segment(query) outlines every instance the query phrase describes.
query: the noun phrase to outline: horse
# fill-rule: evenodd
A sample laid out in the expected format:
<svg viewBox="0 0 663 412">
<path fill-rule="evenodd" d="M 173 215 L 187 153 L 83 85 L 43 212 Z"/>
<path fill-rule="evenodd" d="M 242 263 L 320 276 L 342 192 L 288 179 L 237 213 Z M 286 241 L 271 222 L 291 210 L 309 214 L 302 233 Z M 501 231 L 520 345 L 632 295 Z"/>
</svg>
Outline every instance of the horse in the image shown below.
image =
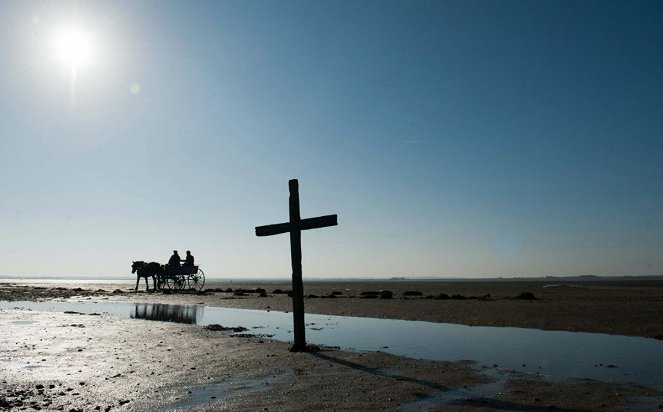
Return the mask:
<svg viewBox="0 0 663 412">
<path fill-rule="evenodd" d="M 160 289 L 161 279 L 161 275 L 163 272 L 163 266 L 157 262 L 133 261 L 132 268 L 132 273 L 137 273 L 137 281 L 135 289 L 137 291 L 139 283 L 141 277 L 145 278 L 146 284 L 146 290 L 149 290 L 149 284 L 148 277 L 152 277 L 153 283 L 153 289 L 156 290 Z"/>
</svg>

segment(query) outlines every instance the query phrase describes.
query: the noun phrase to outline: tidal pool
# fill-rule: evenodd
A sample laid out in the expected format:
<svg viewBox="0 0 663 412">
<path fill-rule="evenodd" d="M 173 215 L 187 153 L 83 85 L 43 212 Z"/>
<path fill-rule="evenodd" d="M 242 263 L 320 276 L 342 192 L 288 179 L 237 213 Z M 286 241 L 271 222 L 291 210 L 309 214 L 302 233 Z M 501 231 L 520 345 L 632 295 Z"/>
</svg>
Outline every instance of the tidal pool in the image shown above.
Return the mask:
<svg viewBox="0 0 663 412">
<path fill-rule="evenodd" d="M 627 336 L 503 327 L 484 327 L 428 322 L 306 314 L 306 333 L 308 342 L 328 346 L 337 346 L 342 349 L 364 351 L 381 351 L 409 357 L 436 360 L 473 360 L 482 365 L 556 377 L 588 378 L 611 382 L 633 382 L 663 390 L 663 342 L 653 339 Z M 44 311 L 74 311 L 84 313 L 104 313 L 120 317 L 205 325 L 216 323 L 226 326 L 244 326 L 253 334 L 284 341 L 293 341 L 292 314 L 273 311 L 235 309 L 194 305 L 177 305 L 121 302 L 0 302 L 0 310 L 13 308 Z"/>
</svg>

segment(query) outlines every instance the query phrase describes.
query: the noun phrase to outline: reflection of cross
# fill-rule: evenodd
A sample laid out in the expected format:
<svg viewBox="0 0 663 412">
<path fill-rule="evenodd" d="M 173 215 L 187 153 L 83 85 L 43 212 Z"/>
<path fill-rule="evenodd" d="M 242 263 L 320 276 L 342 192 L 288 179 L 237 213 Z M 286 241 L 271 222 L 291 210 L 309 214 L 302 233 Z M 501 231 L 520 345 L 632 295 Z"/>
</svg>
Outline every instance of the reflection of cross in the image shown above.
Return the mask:
<svg viewBox="0 0 663 412">
<path fill-rule="evenodd" d="M 292 277 L 293 314 L 294 322 L 294 334 L 295 342 L 292 351 L 306 351 L 304 312 L 303 289 L 302 276 L 301 231 L 305 230 L 337 225 L 337 215 L 330 215 L 305 219 L 301 219 L 300 215 L 298 181 L 295 179 L 289 181 L 289 189 L 290 193 L 289 206 L 290 221 L 286 223 L 255 227 L 256 236 L 269 236 L 289 232 L 291 245 Z"/>
</svg>

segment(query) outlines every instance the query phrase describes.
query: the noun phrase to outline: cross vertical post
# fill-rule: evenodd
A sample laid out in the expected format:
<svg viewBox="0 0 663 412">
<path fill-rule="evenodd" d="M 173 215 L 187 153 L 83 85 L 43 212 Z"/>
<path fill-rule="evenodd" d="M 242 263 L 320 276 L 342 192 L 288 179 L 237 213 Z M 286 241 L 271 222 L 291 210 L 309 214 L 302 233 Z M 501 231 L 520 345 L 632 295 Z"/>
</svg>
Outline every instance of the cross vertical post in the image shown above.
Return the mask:
<svg viewBox="0 0 663 412">
<path fill-rule="evenodd" d="M 304 302 L 302 271 L 301 230 L 313 229 L 337 225 L 337 215 L 329 215 L 304 219 L 300 219 L 299 188 L 297 179 L 291 179 L 289 183 L 289 222 L 256 227 L 255 230 L 256 236 L 269 236 L 289 232 L 291 245 L 292 279 L 293 315 L 294 331 L 294 344 L 290 351 L 308 351 L 305 335 Z"/>
<path fill-rule="evenodd" d="M 290 222 L 293 227 L 290 231 L 292 274 L 292 288 L 293 310 L 294 336 L 294 348 L 305 348 L 306 344 L 305 332 L 304 309 L 303 291 L 302 268 L 301 237 L 301 229 L 298 227 L 301 220 L 300 214 L 298 181 L 295 179 L 289 181 L 289 212 Z"/>
</svg>

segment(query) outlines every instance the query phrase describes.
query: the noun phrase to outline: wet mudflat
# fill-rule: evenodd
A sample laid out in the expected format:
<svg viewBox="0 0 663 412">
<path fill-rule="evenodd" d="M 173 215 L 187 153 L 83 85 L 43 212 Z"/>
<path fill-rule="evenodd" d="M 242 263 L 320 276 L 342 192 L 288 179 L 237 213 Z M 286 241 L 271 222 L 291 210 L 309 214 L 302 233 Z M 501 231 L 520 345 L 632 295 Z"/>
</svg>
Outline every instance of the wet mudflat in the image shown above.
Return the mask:
<svg viewBox="0 0 663 412">
<path fill-rule="evenodd" d="M 501 384 L 514 387 L 508 390 L 503 386 L 484 386 L 502 374 L 496 368 L 485 374 L 473 369 L 472 364 L 417 360 L 380 352 L 362 353 L 328 349 L 315 353 L 289 353 L 287 343 L 256 337 L 234 337 L 193 325 L 119 318 L 106 316 L 10 310 L 0 310 L 0 322 L 6 326 L 0 336 L 0 364 L 3 370 L 0 397 L 3 408 L 18 410 L 125 410 L 145 411 L 168 410 L 343 410 L 418 410 L 432 408 L 455 410 L 472 410 L 478 402 L 515 408 L 546 407 L 568 408 L 571 403 L 560 385 L 566 385 L 527 375 L 509 377 Z M 579 381 L 587 394 L 575 398 L 573 410 L 618 410 L 642 404 L 642 395 L 650 402 L 662 402 L 661 393 L 641 386 Z M 534 388 L 523 395 L 521 379 Z"/>
<path fill-rule="evenodd" d="M 2 373 L 0 400 L 2 407 L 19 410 L 176 410 L 263 410 L 340 409 L 395 410 L 401 404 L 451 388 L 479 383 L 488 379 L 472 371 L 467 365 L 444 362 L 417 361 L 382 353 L 353 353 L 330 349 L 317 353 L 290 353 L 286 343 L 251 337 L 232 337 L 220 332 L 210 332 L 198 326 L 90 315 L 1 310 L 0 321 L 5 327 L 0 337 L 0 362 Z"/>
<path fill-rule="evenodd" d="M 418 360 L 377 352 L 350 352 L 330 348 L 318 353 L 294 354 L 287 352 L 288 344 L 256 336 L 233 337 L 224 332 L 213 332 L 194 325 L 74 314 L 21 311 L 2 309 L 0 319 L 4 327 L 0 333 L 0 407 L 15 410 L 195 410 L 333 410 L 645 410 L 658 409 L 663 401 L 662 393 L 644 386 L 573 379 L 553 379 L 517 370 L 505 371 L 502 366 Z M 372 300 L 360 298 L 359 291 L 341 289 L 346 295 L 335 299 L 307 298 L 307 311 L 333 309 L 330 313 L 381 317 L 422 318 L 438 321 L 439 314 L 449 309 L 443 317 L 468 311 L 474 316 L 469 323 L 480 324 L 482 320 L 503 322 L 485 314 L 492 311 L 509 313 L 517 308 L 535 308 L 525 314 L 543 313 L 544 321 L 555 329 L 586 330 L 589 322 L 563 324 L 540 308 L 561 308 L 566 288 L 544 288 L 564 291 L 547 294 L 532 288 L 539 299 L 533 302 L 503 299 L 498 294 L 511 295 L 524 288 L 517 285 L 510 289 L 493 290 L 494 301 L 412 299 Z M 129 301 L 215 305 L 258 309 L 289 310 L 286 295 L 272 295 L 271 284 L 266 297 L 228 293 L 164 295 L 128 292 L 126 282 L 122 285 L 77 285 L 73 287 L 2 285 L 0 300 L 49 300 L 55 298 L 69 298 L 98 301 L 122 299 Z M 617 308 L 636 307 L 633 317 L 635 328 L 628 329 L 619 321 L 610 325 L 610 332 L 650 336 L 660 330 L 657 318 L 648 325 L 636 321 L 650 310 L 657 310 L 658 288 L 632 291 L 628 297 L 617 299 L 616 290 L 599 291 L 599 305 L 576 305 L 586 299 L 587 291 L 573 288 L 570 308 L 591 310 L 586 317 L 593 319 L 602 317 L 595 309 L 612 300 Z M 339 289 L 338 283 L 314 290 L 321 295 Z M 454 291 L 468 295 L 480 292 L 474 284 L 471 289 Z M 149 306 L 142 306 L 135 314 L 147 314 Z M 530 321 L 524 315 L 510 324 L 520 327 L 519 320 Z M 265 333 L 260 329 L 247 331 L 253 334 Z M 524 325 L 536 327 L 536 321 Z M 581 319 L 581 312 L 572 315 Z"/>
<path fill-rule="evenodd" d="M 451 324 L 383 319 L 334 316 L 310 314 L 306 316 L 308 341 L 315 344 L 338 347 L 345 350 L 382 351 L 397 355 L 434 360 L 455 360 L 471 359 L 482 365 L 496 365 L 501 368 L 531 374 L 541 374 L 557 378 L 589 378 L 611 382 L 637 383 L 663 390 L 663 341 L 653 339 L 613 335 L 501 327 L 473 327 Z M 0 308 L 16 308 L 65 312 L 104 313 L 122 317 L 201 325 L 217 324 L 239 328 L 235 332 L 260 336 L 288 342 L 293 340 L 292 315 L 284 312 L 247 310 L 189 305 L 153 304 L 149 303 L 68 301 L 70 302 L 0 302 Z"/>
<path fill-rule="evenodd" d="M 305 305 L 307 313 L 452 323 L 476 326 L 506 326 L 535 329 L 601 333 L 647 337 L 663 338 L 663 280 L 567 281 L 563 283 L 553 280 L 483 281 L 408 280 L 352 281 L 305 281 Z M 157 303 L 195 304 L 246 309 L 269 309 L 280 311 L 292 311 L 292 300 L 284 293 L 291 287 L 289 283 L 276 281 L 230 282 L 211 281 L 206 283 L 204 294 L 181 293 L 165 295 L 160 293 L 144 293 L 144 283 L 137 294 L 133 292 L 135 281 L 102 281 L 13 280 L 0 282 L 0 300 L 39 300 L 77 296 Z M 391 299 L 371 299 L 366 293 L 387 290 L 393 293 Z M 524 293 L 531 293 L 536 299 L 513 299 Z M 264 294 L 247 292 L 265 290 Z M 406 295 L 417 291 L 421 295 Z"/>
</svg>

